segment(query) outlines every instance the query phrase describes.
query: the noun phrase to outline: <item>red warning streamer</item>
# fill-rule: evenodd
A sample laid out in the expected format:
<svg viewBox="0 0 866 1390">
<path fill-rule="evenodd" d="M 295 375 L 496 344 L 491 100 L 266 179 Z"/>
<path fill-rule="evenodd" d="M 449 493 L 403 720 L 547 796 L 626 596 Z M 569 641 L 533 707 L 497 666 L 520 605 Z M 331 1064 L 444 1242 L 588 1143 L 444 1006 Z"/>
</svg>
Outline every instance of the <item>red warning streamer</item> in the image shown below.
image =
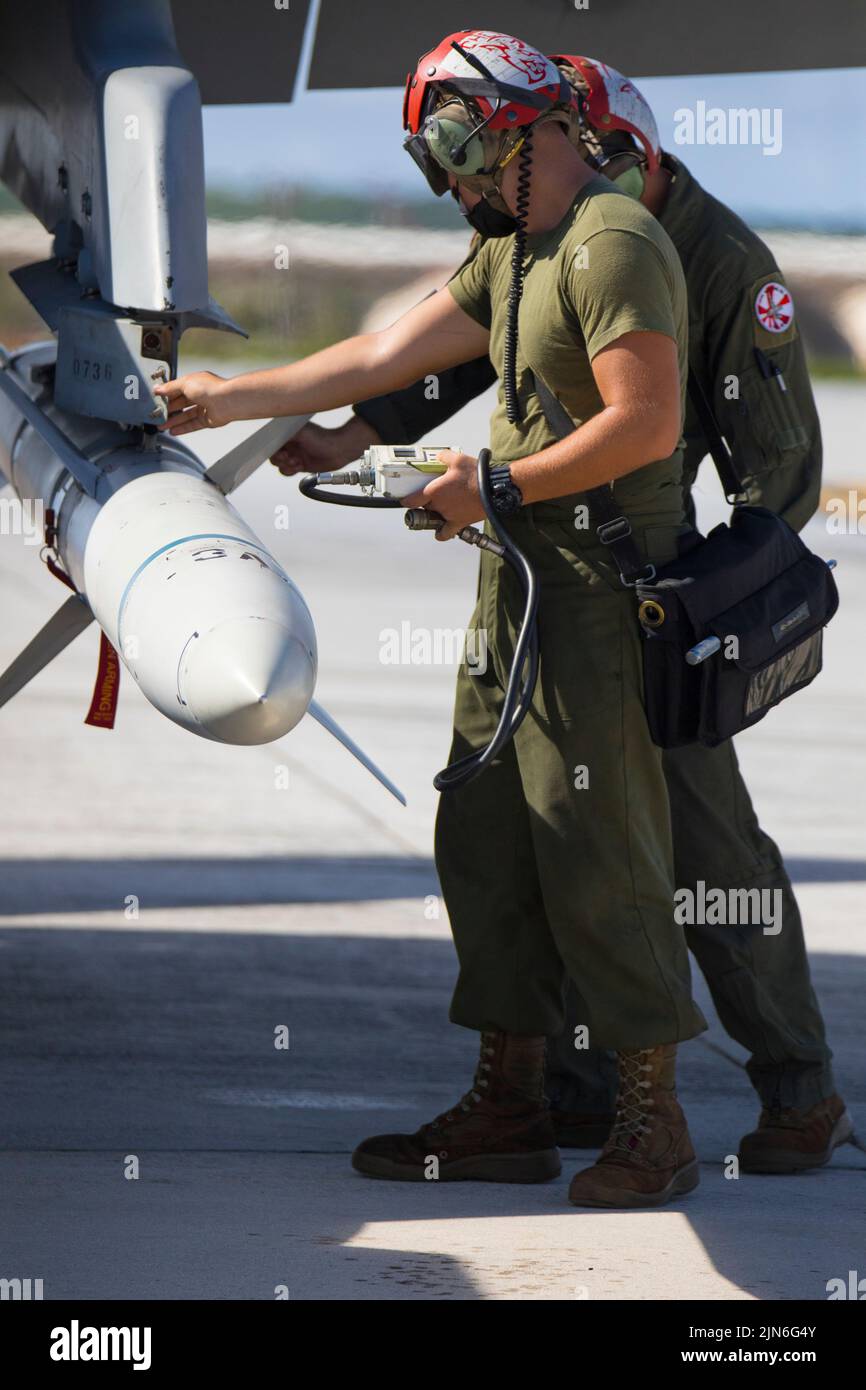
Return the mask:
<svg viewBox="0 0 866 1390">
<path fill-rule="evenodd" d="M 114 727 L 118 701 L 120 678 L 120 666 L 118 653 L 103 631 L 100 642 L 98 668 L 90 708 L 84 722 L 88 725 L 110 729 Z"/>
<path fill-rule="evenodd" d="M 120 679 L 120 666 L 118 654 L 104 632 L 101 632 L 97 674 L 89 710 L 84 722 L 92 726 L 113 729 L 117 710 Z M 52 557 L 49 550 L 41 555 L 47 567 L 52 574 L 74 592 L 76 588 L 70 577 Z M 46 546 L 52 546 L 56 537 L 54 512 L 48 508 L 46 512 Z"/>
</svg>

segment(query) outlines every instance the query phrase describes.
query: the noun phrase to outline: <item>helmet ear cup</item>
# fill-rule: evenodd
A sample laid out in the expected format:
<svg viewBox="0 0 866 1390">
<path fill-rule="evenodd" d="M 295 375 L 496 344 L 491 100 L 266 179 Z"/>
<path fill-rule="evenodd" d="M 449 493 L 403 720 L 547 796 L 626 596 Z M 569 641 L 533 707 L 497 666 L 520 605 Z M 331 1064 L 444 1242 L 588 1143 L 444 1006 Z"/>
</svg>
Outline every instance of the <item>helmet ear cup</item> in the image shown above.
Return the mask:
<svg viewBox="0 0 866 1390">
<path fill-rule="evenodd" d="M 478 130 L 479 120 L 460 102 L 453 101 L 441 106 L 427 117 L 422 132 L 432 156 L 445 170 L 461 177 L 478 175 L 484 172 L 490 151 L 482 130 Z"/>
<path fill-rule="evenodd" d="M 632 163 L 620 173 L 608 175 L 619 189 L 638 201 L 643 195 L 645 186 L 644 171 L 641 165 Z"/>
</svg>

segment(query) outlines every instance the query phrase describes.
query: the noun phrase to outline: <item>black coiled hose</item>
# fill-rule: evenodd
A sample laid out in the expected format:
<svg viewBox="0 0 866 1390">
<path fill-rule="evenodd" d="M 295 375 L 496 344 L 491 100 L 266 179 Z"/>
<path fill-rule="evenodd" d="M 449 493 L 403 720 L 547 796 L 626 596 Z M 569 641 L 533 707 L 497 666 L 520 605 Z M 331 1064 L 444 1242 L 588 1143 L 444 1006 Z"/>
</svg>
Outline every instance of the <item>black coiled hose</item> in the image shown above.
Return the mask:
<svg viewBox="0 0 866 1390">
<path fill-rule="evenodd" d="M 518 335 L 518 315 L 524 287 L 526 243 L 527 234 L 526 221 L 529 205 L 533 131 L 529 128 L 520 151 L 515 216 L 517 224 L 514 239 L 511 268 L 511 280 L 508 299 L 505 340 L 503 354 L 503 384 L 507 417 L 511 424 L 522 420 L 522 411 L 518 397 L 516 373 L 516 359 Z"/>
<path fill-rule="evenodd" d="M 538 647 L 537 628 L 538 582 L 530 563 L 502 525 L 492 504 L 488 472 L 491 455 L 489 449 L 482 449 L 478 458 L 477 477 L 480 496 L 487 518 L 505 550 L 503 558 L 516 572 L 524 593 L 524 612 L 515 647 L 500 719 L 492 739 L 484 748 L 471 752 L 445 768 L 434 777 L 433 784 L 437 791 L 443 792 L 462 787 L 479 775 L 496 757 L 504 746 L 514 735 L 530 709 L 538 674 Z"/>
<path fill-rule="evenodd" d="M 530 708 L 537 679 L 539 658 L 537 629 L 538 583 L 531 564 L 503 527 L 492 503 L 489 481 L 490 449 L 482 449 L 478 457 L 477 474 L 479 494 L 486 516 L 504 550 L 502 558 L 515 572 L 524 594 L 524 611 L 513 657 L 500 718 L 492 739 L 484 748 L 471 752 L 438 773 L 434 779 L 434 787 L 441 792 L 462 787 L 479 775 L 495 758 L 517 731 Z M 397 500 L 369 497 L 349 498 L 317 487 L 317 474 L 300 479 L 300 492 L 309 498 L 331 504 L 375 508 L 404 506 Z"/>
</svg>

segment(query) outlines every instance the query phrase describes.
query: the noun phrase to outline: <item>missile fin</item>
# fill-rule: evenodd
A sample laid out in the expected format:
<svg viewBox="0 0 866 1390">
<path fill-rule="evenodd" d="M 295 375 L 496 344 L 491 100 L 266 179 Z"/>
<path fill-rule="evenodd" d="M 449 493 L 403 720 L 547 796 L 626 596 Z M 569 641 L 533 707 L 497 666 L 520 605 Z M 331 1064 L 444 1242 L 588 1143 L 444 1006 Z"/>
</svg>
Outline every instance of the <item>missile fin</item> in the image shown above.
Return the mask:
<svg viewBox="0 0 866 1390">
<path fill-rule="evenodd" d="M 204 476 L 226 496 L 233 491 L 307 423 L 309 415 L 274 418 L 253 433 L 209 467 Z"/>
<path fill-rule="evenodd" d="M 93 620 L 93 615 L 86 601 L 77 593 L 68 598 L 0 677 L 0 707 L 10 700 L 74 640 Z"/>
<path fill-rule="evenodd" d="M 360 748 L 324 708 L 317 701 L 311 700 L 307 712 L 324 728 L 329 732 L 405 807 L 407 803 L 405 796 Z"/>
</svg>

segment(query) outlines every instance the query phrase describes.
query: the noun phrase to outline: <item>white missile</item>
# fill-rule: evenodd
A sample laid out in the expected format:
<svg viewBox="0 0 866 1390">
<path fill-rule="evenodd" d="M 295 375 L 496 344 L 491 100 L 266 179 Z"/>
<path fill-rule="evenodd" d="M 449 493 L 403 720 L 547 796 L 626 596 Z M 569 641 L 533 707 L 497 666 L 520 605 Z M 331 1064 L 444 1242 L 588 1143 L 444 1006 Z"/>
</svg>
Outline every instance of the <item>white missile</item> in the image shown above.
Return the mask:
<svg viewBox="0 0 866 1390">
<path fill-rule="evenodd" d="M 149 701 L 169 718 L 200 735 L 233 744 L 264 744 L 285 735 L 301 720 L 313 695 L 316 679 L 316 640 L 312 617 L 299 591 L 220 491 L 200 473 L 156 471 L 129 481 L 100 508 L 88 531 L 83 553 L 83 589 L 94 615 Z"/>
<path fill-rule="evenodd" d="M 335 736 L 402 802 L 403 796 L 313 699 L 317 674 L 316 634 L 311 614 L 298 588 L 225 497 L 304 422 L 303 417 L 273 421 L 208 470 L 183 444 L 170 436 L 128 429 L 61 412 L 52 401 L 53 344 L 27 348 L 0 365 L 0 468 L 20 501 L 39 504 L 50 518 L 51 538 L 59 563 L 76 592 L 0 678 L 0 705 L 6 703 L 94 618 L 149 702 L 172 721 L 203 737 L 237 746 L 267 743 L 285 736 L 308 711 Z"/>
</svg>

